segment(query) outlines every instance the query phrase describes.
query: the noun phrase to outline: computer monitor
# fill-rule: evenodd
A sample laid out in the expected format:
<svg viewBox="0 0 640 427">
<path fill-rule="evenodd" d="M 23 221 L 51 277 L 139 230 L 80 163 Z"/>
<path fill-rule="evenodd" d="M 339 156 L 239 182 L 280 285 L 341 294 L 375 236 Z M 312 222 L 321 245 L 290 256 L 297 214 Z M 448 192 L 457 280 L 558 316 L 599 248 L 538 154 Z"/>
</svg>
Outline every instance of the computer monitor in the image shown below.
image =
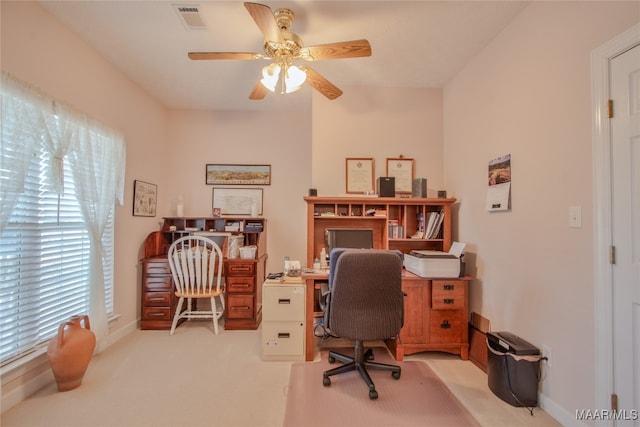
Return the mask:
<svg viewBox="0 0 640 427">
<path fill-rule="evenodd" d="M 373 229 L 365 228 L 327 228 L 325 231 L 325 243 L 329 254 L 333 248 L 367 249 L 373 249 Z"/>
<path fill-rule="evenodd" d="M 223 255 L 227 255 L 225 251 L 227 247 L 227 239 L 233 234 L 229 232 L 202 231 L 198 231 L 193 233 L 193 235 L 206 237 L 215 242 L 219 246 L 223 253 Z"/>
</svg>

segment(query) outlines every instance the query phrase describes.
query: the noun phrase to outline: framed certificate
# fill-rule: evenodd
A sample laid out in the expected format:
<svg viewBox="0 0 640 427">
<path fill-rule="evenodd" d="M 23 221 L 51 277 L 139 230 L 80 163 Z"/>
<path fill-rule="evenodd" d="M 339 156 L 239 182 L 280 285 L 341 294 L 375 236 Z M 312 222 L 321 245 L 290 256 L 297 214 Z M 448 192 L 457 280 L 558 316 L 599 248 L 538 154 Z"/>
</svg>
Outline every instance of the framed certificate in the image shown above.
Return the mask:
<svg viewBox="0 0 640 427">
<path fill-rule="evenodd" d="M 346 192 L 350 193 L 369 194 L 374 191 L 374 158 L 346 158 Z"/>
<path fill-rule="evenodd" d="M 395 178 L 395 192 L 401 194 L 405 193 L 412 194 L 412 184 L 414 169 L 414 159 L 401 157 L 399 158 L 386 158 L 386 176 L 393 177 Z"/>
</svg>

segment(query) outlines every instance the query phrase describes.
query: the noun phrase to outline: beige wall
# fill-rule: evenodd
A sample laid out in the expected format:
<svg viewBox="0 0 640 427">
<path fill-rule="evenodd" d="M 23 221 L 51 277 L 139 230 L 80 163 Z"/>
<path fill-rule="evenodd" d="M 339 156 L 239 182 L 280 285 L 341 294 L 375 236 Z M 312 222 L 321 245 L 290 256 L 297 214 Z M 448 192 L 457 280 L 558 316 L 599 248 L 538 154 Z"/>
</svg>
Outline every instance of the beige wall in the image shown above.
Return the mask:
<svg viewBox="0 0 640 427">
<path fill-rule="evenodd" d="M 436 191 L 443 188 L 442 107 L 442 89 L 410 88 L 343 87 L 345 95 L 331 102 L 319 94 L 314 94 L 312 106 L 313 121 L 312 183 L 320 196 L 345 194 L 346 188 L 345 158 L 350 157 L 374 158 L 375 178 L 386 175 L 386 158 L 394 158 L 402 155 L 407 158 L 414 158 L 415 177 L 426 177 L 430 195 L 435 196 Z"/>
<path fill-rule="evenodd" d="M 309 165 L 311 161 L 311 117 L 309 112 L 236 112 L 171 110 L 168 115 L 168 138 L 171 143 L 167 150 L 170 160 L 169 181 L 166 187 L 168 198 L 160 211 L 162 215 L 175 215 L 175 203 L 179 194 L 183 197 L 185 216 L 211 215 L 213 186 L 205 184 L 205 164 L 210 163 L 270 164 L 272 171 L 272 185 L 258 187 L 263 189 L 263 214 L 268 220 L 267 247 L 268 255 L 267 270 L 271 272 L 281 271 L 284 257 L 304 260 L 306 255 L 306 210 L 302 199 L 310 185 Z"/>
<path fill-rule="evenodd" d="M 640 21 L 640 4 L 636 2 L 533 2 L 444 89 L 445 173 L 447 186 L 459 200 L 459 238 L 468 243 L 474 256 L 477 280 L 472 287 L 471 309 L 490 319 L 493 331 L 506 330 L 517 334 L 534 344 L 551 346 L 553 355 L 552 367 L 544 374 L 542 403 L 556 417 L 568 422 L 575 419 L 575 409 L 595 408 L 593 223 L 590 54 L 593 49 Z M 512 156 L 512 211 L 503 213 L 488 213 L 485 209 L 488 161 L 508 153 Z M 568 224 L 570 206 L 582 206 L 583 229 L 570 229 Z"/>
</svg>

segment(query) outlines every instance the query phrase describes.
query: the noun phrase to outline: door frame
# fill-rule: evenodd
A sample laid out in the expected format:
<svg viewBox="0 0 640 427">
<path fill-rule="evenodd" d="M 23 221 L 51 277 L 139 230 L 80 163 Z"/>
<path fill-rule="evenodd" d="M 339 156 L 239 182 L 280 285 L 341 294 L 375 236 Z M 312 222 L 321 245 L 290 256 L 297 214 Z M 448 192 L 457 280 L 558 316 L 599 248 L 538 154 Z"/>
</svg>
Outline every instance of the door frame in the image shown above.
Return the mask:
<svg viewBox="0 0 640 427">
<path fill-rule="evenodd" d="M 612 229 L 611 154 L 610 126 L 608 115 L 608 101 L 610 97 L 610 75 L 609 64 L 611 59 L 635 46 L 640 44 L 640 24 L 636 24 L 628 30 L 597 48 L 591 53 L 592 87 L 592 136 L 594 215 L 594 269 L 595 347 L 595 409 L 611 408 L 611 395 L 613 391 L 613 319 L 612 266 L 610 262 L 609 248 L 612 244 Z M 612 421 L 600 420 L 595 423 L 599 426 L 612 425 Z"/>
</svg>

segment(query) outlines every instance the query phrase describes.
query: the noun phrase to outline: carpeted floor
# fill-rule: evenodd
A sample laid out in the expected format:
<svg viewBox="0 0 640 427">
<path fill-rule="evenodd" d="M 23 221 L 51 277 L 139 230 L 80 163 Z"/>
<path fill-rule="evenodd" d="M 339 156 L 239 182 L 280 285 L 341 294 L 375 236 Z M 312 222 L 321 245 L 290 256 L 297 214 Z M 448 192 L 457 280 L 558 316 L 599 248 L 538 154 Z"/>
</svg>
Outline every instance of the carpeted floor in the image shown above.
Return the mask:
<svg viewBox="0 0 640 427">
<path fill-rule="evenodd" d="M 311 363 L 300 362 L 292 364 L 285 414 L 284 427 L 343 426 L 392 426 L 396 425 L 409 426 L 480 426 L 477 422 L 429 367 L 426 363 L 419 361 L 396 362 L 391 358 L 386 349 L 377 347 L 374 351 L 376 361 L 401 365 L 402 373 L 400 380 L 394 380 L 389 372 L 379 371 L 369 371 L 379 395 L 378 399 L 370 401 L 367 386 L 356 371 L 331 377 L 331 386 L 325 387 L 322 383 L 322 372 L 337 366 L 340 362 L 328 364 L 326 351 L 322 352 L 321 361 Z M 340 352 L 349 354 L 349 349 L 339 348 Z"/>
</svg>

